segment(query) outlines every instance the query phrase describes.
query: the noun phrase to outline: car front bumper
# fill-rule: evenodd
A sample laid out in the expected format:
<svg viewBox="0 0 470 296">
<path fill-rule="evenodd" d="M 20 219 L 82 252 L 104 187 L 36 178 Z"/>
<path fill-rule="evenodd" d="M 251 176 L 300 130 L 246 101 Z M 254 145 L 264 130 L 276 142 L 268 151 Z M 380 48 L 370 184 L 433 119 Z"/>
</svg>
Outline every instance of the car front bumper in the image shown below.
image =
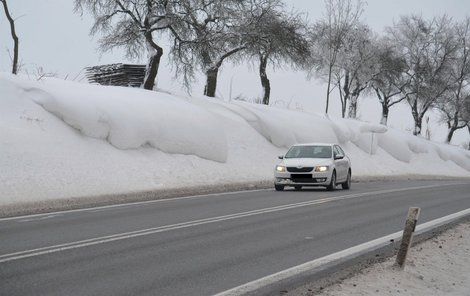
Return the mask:
<svg viewBox="0 0 470 296">
<path fill-rule="evenodd" d="M 287 172 L 283 173 L 276 172 L 274 181 L 275 185 L 294 186 L 326 186 L 330 184 L 331 178 L 331 174 L 328 170 L 327 172 L 313 172 L 308 174 L 311 174 L 311 178 L 297 178 L 292 176 L 297 174 Z"/>
</svg>

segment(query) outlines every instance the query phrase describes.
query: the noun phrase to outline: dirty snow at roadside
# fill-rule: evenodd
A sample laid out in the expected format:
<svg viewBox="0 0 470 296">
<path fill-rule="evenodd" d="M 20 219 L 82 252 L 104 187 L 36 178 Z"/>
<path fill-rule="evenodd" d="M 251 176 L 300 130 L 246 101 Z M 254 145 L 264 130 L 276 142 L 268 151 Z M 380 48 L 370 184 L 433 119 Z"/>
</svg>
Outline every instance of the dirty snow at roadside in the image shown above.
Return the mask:
<svg viewBox="0 0 470 296">
<path fill-rule="evenodd" d="M 419 245 L 413 247 L 408 255 L 408 260 L 403 271 L 393 269 L 394 257 L 382 263 L 374 265 L 364 270 L 359 274 L 340 283 L 326 288 L 320 293 L 314 294 L 323 296 L 370 295 L 443 295 L 465 296 L 469 295 L 470 287 L 470 223 L 463 224 Z M 304 295 L 311 295 L 306 290 Z"/>
<path fill-rule="evenodd" d="M 326 118 L 322 115 L 234 101 L 229 102 L 201 97 L 186 97 L 162 91 L 152 92 L 140 89 L 100 86 L 50 79 L 38 82 L 5 74 L 0 75 L 0 205 L 34 201 L 126 192 L 187 187 L 195 185 L 267 181 L 272 179 L 272 171 L 279 155 L 285 153 L 289 146 L 296 143 L 315 142 L 339 142 L 352 159 L 353 176 L 425 175 L 470 176 L 470 152 L 451 146 L 428 141 L 400 131 L 358 121 L 335 118 Z M 376 132 L 372 139 L 371 131 Z"/>
</svg>

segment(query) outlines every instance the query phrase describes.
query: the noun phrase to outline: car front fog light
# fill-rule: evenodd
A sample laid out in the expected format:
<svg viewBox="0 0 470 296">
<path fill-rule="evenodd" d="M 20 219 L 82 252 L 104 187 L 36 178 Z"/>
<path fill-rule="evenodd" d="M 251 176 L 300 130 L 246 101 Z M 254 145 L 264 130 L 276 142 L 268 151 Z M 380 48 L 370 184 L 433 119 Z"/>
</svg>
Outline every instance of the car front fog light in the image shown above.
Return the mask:
<svg viewBox="0 0 470 296">
<path fill-rule="evenodd" d="M 324 172 L 328 171 L 328 168 L 330 167 L 326 166 L 319 166 L 315 167 L 315 172 Z"/>
<path fill-rule="evenodd" d="M 277 166 L 276 167 L 276 171 L 279 172 L 286 172 L 286 167 L 284 166 L 279 165 Z"/>
</svg>

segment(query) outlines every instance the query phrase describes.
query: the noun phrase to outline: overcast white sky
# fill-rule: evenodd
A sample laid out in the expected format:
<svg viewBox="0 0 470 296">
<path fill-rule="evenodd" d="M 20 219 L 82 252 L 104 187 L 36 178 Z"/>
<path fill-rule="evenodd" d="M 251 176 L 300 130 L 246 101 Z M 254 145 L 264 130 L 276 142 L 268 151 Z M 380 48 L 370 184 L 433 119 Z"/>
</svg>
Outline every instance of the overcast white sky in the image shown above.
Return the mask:
<svg viewBox="0 0 470 296">
<path fill-rule="evenodd" d="M 20 57 L 25 69 L 31 71 L 40 66 L 47 71 L 56 72 L 61 78 L 68 74 L 70 80 L 86 66 L 126 61 L 120 51 L 116 51 L 102 55 L 96 52 L 96 38 L 91 38 L 88 34 L 92 21 L 86 14 L 82 17 L 73 13 L 73 0 L 8 0 L 11 12 L 17 19 L 17 30 L 20 40 Z M 459 20 L 470 14 L 470 0 L 369 0 L 362 18 L 377 32 L 381 32 L 385 26 L 391 25 L 400 15 L 414 13 L 429 17 L 445 14 Z M 269 74 L 272 85 L 272 102 L 291 102 L 291 106 L 313 111 L 324 111 L 324 101 L 325 85 L 318 81 L 308 81 L 305 77 L 305 73 L 279 69 L 270 69 Z M 228 100 L 230 93 L 230 83 L 232 82 L 232 97 L 241 94 L 249 98 L 260 96 L 261 92 L 257 69 L 249 65 L 237 66 L 225 65 L 219 78 L 218 95 Z M 9 34 L 9 28 L 2 11 L 0 15 L 0 71 L 10 71 L 10 61 L 7 51 L 13 47 Z M 300 11 L 307 12 L 312 21 L 321 17 L 323 13 L 323 0 L 285 0 L 286 4 Z M 171 69 L 164 56 L 158 79 L 158 87 L 173 90 L 181 90 L 179 83 L 174 81 Z M 392 110 L 390 124 L 407 130 L 412 125 L 405 105 Z M 372 98 L 363 100 L 360 115 L 364 120 L 379 121 L 377 109 L 379 105 Z M 202 93 L 204 79 L 200 79 L 191 87 L 194 94 Z M 335 99 L 332 108 L 334 114 L 340 114 L 339 103 Z M 127 61 L 136 63 L 145 61 Z M 403 121 L 403 116 L 408 118 Z"/>
</svg>

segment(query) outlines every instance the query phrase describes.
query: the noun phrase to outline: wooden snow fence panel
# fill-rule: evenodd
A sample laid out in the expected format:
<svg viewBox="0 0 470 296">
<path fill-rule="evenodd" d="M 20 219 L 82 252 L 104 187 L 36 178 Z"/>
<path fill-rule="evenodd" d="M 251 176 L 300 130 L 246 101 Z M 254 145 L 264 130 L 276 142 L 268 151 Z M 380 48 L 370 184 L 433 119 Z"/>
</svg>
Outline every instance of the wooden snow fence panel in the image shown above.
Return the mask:
<svg viewBox="0 0 470 296">
<path fill-rule="evenodd" d="M 85 75 L 90 83 L 95 83 L 103 85 L 123 86 L 128 87 L 140 87 L 144 81 L 146 65 L 139 65 L 125 64 L 119 63 L 117 64 L 113 64 L 94 66 L 85 68 Z"/>
</svg>

